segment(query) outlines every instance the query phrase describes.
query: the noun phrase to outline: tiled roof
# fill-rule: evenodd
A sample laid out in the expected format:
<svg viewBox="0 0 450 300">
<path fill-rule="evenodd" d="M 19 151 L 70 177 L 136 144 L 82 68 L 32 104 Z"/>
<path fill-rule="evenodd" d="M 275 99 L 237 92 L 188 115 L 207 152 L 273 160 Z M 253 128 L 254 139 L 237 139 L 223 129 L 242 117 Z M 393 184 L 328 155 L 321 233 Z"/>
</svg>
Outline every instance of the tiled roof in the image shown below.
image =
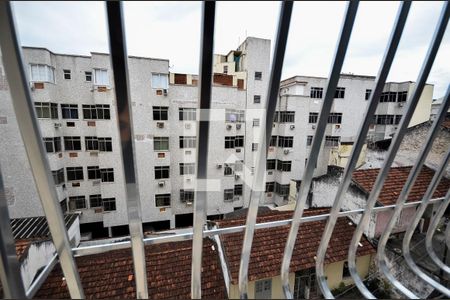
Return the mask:
<svg viewBox="0 0 450 300">
<path fill-rule="evenodd" d="M 290 226 L 281 226 L 278 227 L 255 230 L 248 275 L 250 281 L 276 276 L 280 274 L 281 263 Z M 301 223 L 290 266 L 290 272 L 311 268 L 315 266 L 315 258 L 326 222 L 327 221 L 313 221 L 315 222 Z M 348 250 L 355 227 L 348 218 L 339 218 L 329 244 L 325 260 L 325 264 L 347 260 Z M 231 276 L 232 283 L 237 284 L 242 245 L 243 241 L 243 232 L 221 235 L 221 240 Z M 292 218 L 292 211 L 272 211 L 269 213 L 265 212 L 257 217 L 257 222 L 265 222 L 281 220 Z M 357 254 L 360 256 L 376 253 L 373 247 L 364 236 L 362 239 L 362 247 L 359 247 Z M 217 221 L 218 227 L 227 227 L 245 224 L 245 218 L 240 219 Z M 304 211 L 304 216 L 308 216 L 329 213 L 329 208 L 319 208 L 317 209 L 309 209 Z"/>
<path fill-rule="evenodd" d="M 390 205 L 395 203 L 405 183 L 412 168 L 412 166 L 408 166 L 406 167 L 397 167 L 391 168 L 385 182 L 382 190 L 378 199 L 379 202 L 384 205 Z M 420 201 L 429 185 L 434 175 L 435 171 L 426 166 L 423 166 L 422 170 L 417 178 L 411 191 L 409 194 L 407 201 Z M 380 170 L 381 169 L 377 168 L 373 169 L 356 170 L 353 174 L 353 181 L 367 193 L 370 193 Z M 444 197 L 446 193 L 450 188 L 450 180 L 444 177 L 443 176 L 432 198 Z"/>
<path fill-rule="evenodd" d="M 190 299 L 192 241 L 184 241 L 145 246 L 149 299 Z M 133 272 L 131 249 L 123 249 L 95 255 L 76 257 L 76 262 L 80 275 L 86 298 L 96 298 L 100 299 L 111 298 L 136 298 L 135 291 L 135 282 Z M 202 278 L 202 294 L 204 298 L 226 298 L 227 295 L 216 246 L 210 239 L 204 239 Z M 35 298 L 69 298 L 69 294 L 59 265 L 57 265 L 38 292 Z"/>
<path fill-rule="evenodd" d="M 20 240 L 15 242 L 15 247 L 17 258 L 19 261 L 21 260 L 23 255 L 28 249 L 31 243 L 30 241 Z M 3 290 L 1 280 L 0 283 L 0 299 L 3 299 L 4 295 L 3 294 Z"/>
<path fill-rule="evenodd" d="M 50 237 L 50 234 L 47 221 L 45 217 L 41 216 L 42 217 L 38 217 L 20 218 L 12 219 L 10 223 L 13 233 L 14 239 L 29 239 Z M 65 225 L 68 230 L 78 216 L 77 214 L 65 214 L 64 217 Z"/>
<path fill-rule="evenodd" d="M 441 126 L 446 129 L 450 129 L 450 119 L 448 118 L 444 120 Z"/>
</svg>

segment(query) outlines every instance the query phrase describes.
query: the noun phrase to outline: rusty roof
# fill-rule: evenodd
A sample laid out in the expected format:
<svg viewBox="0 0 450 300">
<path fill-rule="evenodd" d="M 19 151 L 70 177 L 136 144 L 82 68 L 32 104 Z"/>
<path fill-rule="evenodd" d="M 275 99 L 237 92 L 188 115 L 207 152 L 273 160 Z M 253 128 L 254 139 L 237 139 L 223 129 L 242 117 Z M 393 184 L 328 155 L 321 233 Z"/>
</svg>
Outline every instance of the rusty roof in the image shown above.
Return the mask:
<svg viewBox="0 0 450 300">
<path fill-rule="evenodd" d="M 149 299 L 190 299 L 191 271 L 192 241 L 183 241 L 145 246 L 148 285 Z M 80 275 L 86 298 L 111 299 L 136 298 L 134 276 L 131 249 L 123 249 L 100 254 L 76 257 L 76 262 Z M 204 239 L 203 250 L 202 287 L 202 294 L 204 298 L 226 298 L 227 295 L 216 246 L 214 242 L 209 239 Z M 36 298 L 70 298 L 70 296 L 59 263 L 51 273 L 36 295 Z"/>
<path fill-rule="evenodd" d="M 290 226 L 281 226 L 272 228 L 259 229 L 255 231 L 248 274 L 250 282 L 251 281 L 280 275 L 281 263 Z M 327 221 L 316 221 L 301 224 L 295 245 L 290 267 L 291 272 L 307 269 L 315 266 L 315 258 L 320 242 L 326 222 Z M 339 218 L 330 241 L 325 259 L 325 263 L 327 264 L 339 261 L 345 261 L 347 258 L 349 245 L 354 231 L 356 227 L 348 218 Z M 233 284 L 237 284 L 242 245 L 243 241 L 243 232 L 221 235 L 221 240 L 231 276 L 231 280 Z M 263 212 L 257 219 L 257 223 L 281 220 L 292 218 L 293 211 L 273 211 L 269 212 Z M 375 253 L 374 248 L 364 236 L 362 239 L 362 247 L 359 247 L 357 255 L 361 256 Z M 227 227 L 245 224 L 245 217 L 236 219 L 217 221 L 218 227 Z M 304 211 L 304 216 L 318 215 L 322 214 L 329 213 L 330 208 L 318 208 L 314 209 L 309 209 Z"/>
<path fill-rule="evenodd" d="M 383 205 L 388 205 L 395 204 L 398 198 L 412 168 L 412 166 L 406 166 L 404 167 L 395 167 L 391 168 L 379 196 L 378 201 Z M 424 166 L 419 174 L 409 195 L 407 201 L 420 201 L 424 195 L 435 173 L 435 171 L 426 166 Z M 370 193 L 380 170 L 379 168 L 372 169 L 356 170 L 353 174 L 353 180 L 365 193 Z M 433 196 L 435 198 L 444 197 L 447 192 L 450 188 L 450 180 L 444 177 L 443 176 Z"/>
</svg>

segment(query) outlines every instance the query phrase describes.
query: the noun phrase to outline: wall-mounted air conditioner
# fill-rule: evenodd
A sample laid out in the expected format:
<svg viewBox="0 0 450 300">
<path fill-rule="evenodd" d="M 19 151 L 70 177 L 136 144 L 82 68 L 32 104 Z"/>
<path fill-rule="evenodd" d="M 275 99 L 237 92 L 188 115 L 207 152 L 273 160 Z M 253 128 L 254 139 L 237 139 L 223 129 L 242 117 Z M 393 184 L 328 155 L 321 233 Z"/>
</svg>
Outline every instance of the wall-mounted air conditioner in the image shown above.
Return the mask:
<svg viewBox="0 0 450 300">
<path fill-rule="evenodd" d="M 101 181 L 102 180 L 94 180 L 93 182 L 92 180 L 92 185 L 95 186 L 96 186 L 100 185 Z"/>
<path fill-rule="evenodd" d="M 272 193 L 270 192 L 268 192 L 267 195 L 267 197 L 272 197 Z"/>
<path fill-rule="evenodd" d="M 236 124 L 236 129 L 239 129 L 237 130 L 241 129 L 241 124 Z"/>
<path fill-rule="evenodd" d="M 290 125 L 290 129 L 292 130 L 295 129 L 295 125 Z"/>
<path fill-rule="evenodd" d="M 159 187 L 164 187 L 165 186 L 165 182 L 163 181 L 159 181 L 158 183 Z"/>
<path fill-rule="evenodd" d="M 191 124 L 190 123 L 186 123 L 185 125 L 185 129 L 190 129 L 191 128 Z"/>
<path fill-rule="evenodd" d="M 164 128 L 164 122 L 157 122 L 157 127 L 160 128 Z"/>
<path fill-rule="evenodd" d="M 312 129 L 316 129 L 316 125 L 312 125 Z"/>
<path fill-rule="evenodd" d="M 268 175 L 272 175 L 273 173 L 273 171 L 268 171 Z"/>
<path fill-rule="evenodd" d="M 235 175 L 235 180 L 238 180 L 240 177 L 240 175 L 236 174 Z"/>
<path fill-rule="evenodd" d="M 238 201 L 239 200 L 239 196 L 234 196 L 234 201 Z"/>
<path fill-rule="evenodd" d="M 62 125 L 62 123 L 54 123 L 54 128 L 60 128 Z"/>
<path fill-rule="evenodd" d="M 221 169 L 222 168 L 222 164 L 218 164 L 216 165 L 217 169 Z"/>
<path fill-rule="evenodd" d="M 241 152 L 241 149 L 240 148 L 236 148 L 236 152 L 239 153 Z"/>
<path fill-rule="evenodd" d="M 227 130 L 231 130 L 232 126 L 231 125 L 227 125 L 226 128 Z"/>
<path fill-rule="evenodd" d="M 164 96 L 168 96 L 168 89 L 163 89 L 163 94 Z"/>
<path fill-rule="evenodd" d="M 398 105 L 399 107 L 403 107 L 404 105 L 404 103 L 403 102 L 399 102 Z"/>
<path fill-rule="evenodd" d="M 290 150 L 288 149 L 284 149 L 283 153 L 284 151 L 284 154 L 289 154 L 290 152 Z"/>
</svg>

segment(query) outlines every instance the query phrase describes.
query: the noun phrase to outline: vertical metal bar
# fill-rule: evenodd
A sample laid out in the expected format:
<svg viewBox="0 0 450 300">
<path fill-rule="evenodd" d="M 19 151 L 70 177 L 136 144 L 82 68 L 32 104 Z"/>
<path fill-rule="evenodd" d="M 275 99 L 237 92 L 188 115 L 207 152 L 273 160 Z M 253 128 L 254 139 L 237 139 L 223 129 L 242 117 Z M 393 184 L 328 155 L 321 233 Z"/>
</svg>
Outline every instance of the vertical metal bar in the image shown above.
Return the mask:
<svg viewBox="0 0 450 300">
<path fill-rule="evenodd" d="M 450 220 L 447 224 L 445 232 L 445 241 L 447 248 L 449 248 L 450 250 Z"/>
<path fill-rule="evenodd" d="M 367 201 L 366 209 L 363 214 L 357 226 L 350 245 L 348 258 L 349 270 L 355 282 L 360 282 L 361 280 L 356 270 L 356 254 L 360 240 L 364 230 L 368 225 L 373 208 L 377 200 L 396 154 L 398 150 L 407 128 L 421 95 L 438 50 L 443 37 L 448 20 L 449 11 L 447 2 L 442 12 L 439 23 L 434 35 L 423 65 L 420 72 L 414 89 L 412 94 L 407 101 L 406 113 L 402 117 L 399 127 L 393 138 L 381 171 L 378 175 Z M 393 278 L 389 278 L 397 289 L 407 297 L 412 298 L 418 297 L 408 289 L 392 280 Z M 364 285 L 358 285 L 358 288 L 366 293 L 370 293 Z"/>
<path fill-rule="evenodd" d="M 438 115 L 431 128 L 428 134 L 428 136 L 418 157 L 412 168 L 399 196 L 396 202 L 396 206 L 390 219 L 378 242 L 377 258 L 379 267 L 385 275 L 387 277 L 398 286 L 403 285 L 390 273 L 390 267 L 387 265 L 385 249 L 386 245 L 398 218 L 411 191 L 415 182 L 421 171 L 424 163 L 428 154 L 432 148 L 435 139 L 440 131 L 440 127 L 446 116 L 450 103 L 449 99 L 450 97 L 450 89 L 449 87 L 444 101 L 441 106 Z"/>
<path fill-rule="evenodd" d="M 25 292 L 24 287 L 20 273 L 20 265 L 18 261 L 15 249 L 15 243 L 11 228 L 7 202 L 1 169 L 0 166 L 0 281 L 2 284 L 4 296 L 7 300 L 11 298 L 16 299 L 25 298 Z"/>
<path fill-rule="evenodd" d="M 450 189 L 446 195 L 445 200 L 440 204 L 436 214 L 433 218 L 431 223 L 427 231 L 426 240 L 426 249 L 428 253 L 431 258 L 442 270 L 448 274 L 450 274 L 450 267 L 446 265 L 446 263 L 439 258 L 433 248 L 432 242 L 433 236 L 450 202 Z M 447 247 L 447 245 L 444 246 Z"/>
<path fill-rule="evenodd" d="M 315 135 L 313 139 L 311 149 L 306 168 L 301 183 L 299 192 L 296 197 L 296 204 L 292 222 L 285 248 L 281 268 L 281 279 L 285 296 L 289 299 L 293 298 L 289 285 L 289 268 L 300 224 L 300 219 L 302 216 L 307 197 L 312 180 L 315 167 L 323 140 L 327 124 L 327 120 L 332 107 L 336 88 L 338 83 L 350 39 L 351 34 L 360 1 L 349 1 L 347 7 L 343 24 L 341 29 L 339 41 L 336 50 L 333 62 L 333 66 L 330 72 L 329 78 L 327 83 L 327 87 Z"/>
<path fill-rule="evenodd" d="M 450 290 L 436 281 L 420 269 L 415 262 L 414 262 L 410 252 L 410 243 L 415 230 L 419 222 L 429 203 L 429 201 L 434 193 L 442 177 L 445 172 L 447 164 L 450 162 L 450 148 L 446 154 L 440 165 L 440 169 L 436 171 L 431 182 L 426 191 L 423 197 L 421 205 L 417 208 L 416 213 L 412 221 L 410 226 L 407 230 L 404 237 L 402 245 L 403 253 L 405 260 L 408 265 L 416 275 L 424 281 L 432 286 L 444 294 L 448 297 L 450 297 Z"/>
<path fill-rule="evenodd" d="M 357 140 L 352 150 L 351 155 L 344 172 L 342 180 L 337 192 L 321 241 L 317 254 L 316 267 L 316 275 L 319 286 L 325 298 L 334 298 L 327 283 L 324 270 L 324 265 L 325 257 L 329 241 L 333 232 L 344 197 L 344 193 L 347 191 L 352 179 L 352 175 L 363 147 L 366 142 L 366 137 L 374 114 L 378 105 L 379 98 L 382 92 L 400 41 L 401 37 L 407 18 L 411 5 L 411 1 L 403 1 L 400 5 L 395 23 L 395 26 L 391 34 L 378 74 L 375 87 L 370 98 L 369 104 L 366 111 L 365 119 L 361 125 L 357 136 Z M 372 296 L 364 293 L 363 295 L 370 298 Z"/>
<path fill-rule="evenodd" d="M 191 286 L 191 295 L 192 299 L 201 299 L 201 277 L 202 261 L 203 239 L 203 229 L 206 221 L 207 203 L 207 173 L 210 112 L 211 104 L 212 78 L 215 19 L 215 11 L 216 5 L 215 1 L 204 1 L 202 9 L 202 30 L 200 59 L 201 63 L 199 73 L 199 110 L 200 118 L 198 122 L 197 143 L 197 179 L 196 196 L 194 202 L 195 208 L 194 213 L 193 234 L 192 257 Z"/>
<path fill-rule="evenodd" d="M 64 221 L 46 154 L 42 141 L 42 137 L 35 113 L 34 105 L 30 93 L 27 77 L 23 67 L 23 61 L 15 27 L 12 9 L 9 1 L 0 1 L 0 43 L 4 60 L 4 65 L 10 88 L 11 95 L 13 100 L 13 105 L 18 124 L 28 157 L 35 182 L 42 204 L 43 209 L 46 216 L 49 228 L 60 262 L 67 284 L 71 298 L 84 298 L 83 290 L 78 272 L 73 257 Z"/>
<path fill-rule="evenodd" d="M 260 132 L 260 139 L 261 147 L 258 148 L 255 175 L 253 178 L 245 230 L 241 258 L 239 273 L 239 290 L 241 299 L 247 299 L 248 281 L 248 270 L 257 214 L 260 200 L 265 191 L 265 176 L 267 155 L 269 146 L 269 142 L 271 138 L 276 106 L 278 99 L 281 75 L 282 71 L 286 48 L 293 5 L 293 1 L 285 1 L 281 3 L 279 22 L 277 30 L 276 42 L 269 83 L 267 99 L 265 103 L 266 114 L 262 116 L 261 123 L 265 125 Z"/>
<path fill-rule="evenodd" d="M 109 42 L 114 78 L 118 116 L 117 117 L 120 136 L 122 160 L 124 171 L 126 187 L 127 204 L 128 218 L 132 249 L 134 270 L 136 285 L 136 295 L 138 299 L 148 298 L 146 265 L 140 204 L 134 155 L 134 145 L 132 119 L 132 110 L 130 92 L 130 88 L 127 62 L 128 58 L 126 46 L 126 40 L 123 19 L 123 12 L 122 3 L 118 1 L 107 1 L 107 11 L 109 34 Z"/>
</svg>

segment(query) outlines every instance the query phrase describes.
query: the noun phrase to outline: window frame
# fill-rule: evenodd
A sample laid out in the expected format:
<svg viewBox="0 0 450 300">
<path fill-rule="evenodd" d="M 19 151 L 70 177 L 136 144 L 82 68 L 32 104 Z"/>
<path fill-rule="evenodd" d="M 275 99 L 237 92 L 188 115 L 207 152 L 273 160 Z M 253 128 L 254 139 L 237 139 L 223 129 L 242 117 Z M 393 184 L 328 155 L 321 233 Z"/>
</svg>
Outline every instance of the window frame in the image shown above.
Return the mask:
<svg viewBox="0 0 450 300">
<path fill-rule="evenodd" d="M 169 87 L 169 74 L 164 73 L 160 73 L 152 72 L 151 75 L 151 87 L 153 90 L 164 89 L 168 89 Z M 157 77 L 159 81 L 157 85 L 156 83 L 157 82 L 153 79 Z M 163 77 L 165 80 L 165 82 L 160 81 Z"/>
<path fill-rule="evenodd" d="M 112 211 L 116 211 L 117 209 L 116 205 L 116 201 L 115 197 L 110 197 L 112 198 L 102 198 L 103 210 L 105 212 Z"/>
<path fill-rule="evenodd" d="M 170 177 L 170 166 L 154 166 L 154 174 L 155 180 L 165 179 L 169 179 Z M 165 177 L 166 176 L 168 177 Z"/>
<path fill-rule="evenodd" d="M 78 108 L 78 104 L 67 104 L 63 103 L 65 104 L 61 104 L 61 115 L 62 119 L 67 119 L 78 120 L 79 118 Z M 66 115 L 67 114 L 68 111 L 68 116 Z M 65 115 L 65 111 L 66 113 Z"/>
<path fill-rule="evenodd" d="M 64 150 L 67 151 L 82 151 L 81 140 L 81 136 L 64 136 Z"/>
<path fill-rule="evenodd" d="M 168 121 L 169 109 L 169 107 L 167 106 L 152 106 L 152 112 L 153 120 L 156 121 Z"/>
<path fill-rule="evenodd" d="M 71 181 L 83 181 L 84 179 L 84 171 L 82 166 L 77 166 L 79 167 L 66 167 L 66 177 L 68 182 Z"/>
<path fill-rule="evenodd" d="M 171 195 L 170 193 L 166 193 L 164 194 L 155 194 L 155 198 L 154 196 L 155 202 L 155 207 L 171 207 Z M 160 203 L 161 202 L 163 203 Z"/>
</svg>

